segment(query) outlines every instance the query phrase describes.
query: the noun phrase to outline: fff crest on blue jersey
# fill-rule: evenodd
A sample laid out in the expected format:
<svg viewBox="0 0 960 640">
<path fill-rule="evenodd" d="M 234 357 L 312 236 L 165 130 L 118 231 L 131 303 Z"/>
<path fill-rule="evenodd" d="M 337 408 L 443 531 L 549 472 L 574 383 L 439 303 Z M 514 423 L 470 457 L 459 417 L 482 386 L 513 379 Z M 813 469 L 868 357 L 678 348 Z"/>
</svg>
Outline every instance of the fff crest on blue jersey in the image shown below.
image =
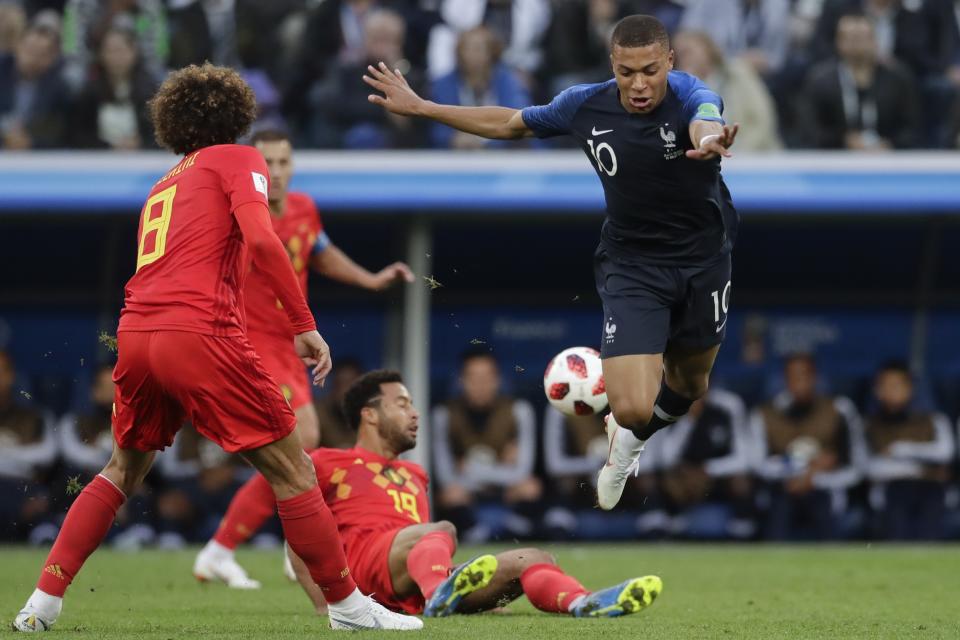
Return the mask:
<svg viewBox="0 0 960 640">
<path fill-rule="evenodd" d="M 671 125 L 668 123 L 664 123 L 664 125 L 660 127 L 660 136 L 663 140 L 665 149 L 672 149 L 676 147 L 676 132 L 667 130 L 665 128 Z"/>
</svg>

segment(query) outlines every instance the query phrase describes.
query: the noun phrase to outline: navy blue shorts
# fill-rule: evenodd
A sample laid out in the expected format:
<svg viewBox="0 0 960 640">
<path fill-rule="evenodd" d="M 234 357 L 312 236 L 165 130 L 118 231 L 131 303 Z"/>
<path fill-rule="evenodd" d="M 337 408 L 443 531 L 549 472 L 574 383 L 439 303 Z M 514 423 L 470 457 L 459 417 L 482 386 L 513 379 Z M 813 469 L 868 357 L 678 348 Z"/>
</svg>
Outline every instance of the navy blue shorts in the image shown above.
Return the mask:
<svg viewBox="0 0 960 640">
<path fill-rule="evenodd" d="M 725 336 L 731 289 L 731 259 L 729 253 L 708 267 L 679 267 L 621 263 L 613 260 L 603 248 L 598 248 L 593 259 L 597 290 L 603 303 L 604 319 L 601 341 L 601 357 L 606 358 L 624 355 L 665 353 L 668 346 L 700 350 L 705 350 L 721 343 Z"/>
</svg>

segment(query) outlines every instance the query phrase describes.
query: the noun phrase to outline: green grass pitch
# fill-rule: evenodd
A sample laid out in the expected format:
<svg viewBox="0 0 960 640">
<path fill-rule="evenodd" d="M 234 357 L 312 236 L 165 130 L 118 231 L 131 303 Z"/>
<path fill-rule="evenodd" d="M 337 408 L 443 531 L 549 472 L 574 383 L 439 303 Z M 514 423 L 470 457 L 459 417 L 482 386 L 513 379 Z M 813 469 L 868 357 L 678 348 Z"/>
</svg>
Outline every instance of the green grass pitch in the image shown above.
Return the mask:
<svg viewBox="0 0 960 640">
<path fill-rule="evenodd" d="M 664 592 L 651 609 L 620 619 L 582 620 L 536 612 L 523 598 L 501 613 L 428 620 L 419 638 L 494 639 L 624 638 L 629 640 L 700 638 L 960 638 L 960 546 L 883 546 L 873 545 L 788 547 L 770 546 L 700 546 L 633 544 L 547 546 L 564 568 L 590 588 L 601 588 L 629 577 L 654 573 L 664 578 Z M 122 553 L 105 550 L 94 555 L 70 590 L 64 612 L 50 636 L 68 639 L 151 639 L 210 638 L 303 639 L 332 634 L 324 618 L 313 615 L 305 595 L 281 576 L 279 552 L 241 551 L 238 558 L 265 587 L 257 592 L 238 592 L 219 585 L 199 585 L 190 574 L 194 551 Z M 45 554 L 35 550 L 0 548 L 0 615 L 10 621 L 32 589 Z M 457 559 L 465 559 L 481 548 L 462 549 Z"/>
</svg>

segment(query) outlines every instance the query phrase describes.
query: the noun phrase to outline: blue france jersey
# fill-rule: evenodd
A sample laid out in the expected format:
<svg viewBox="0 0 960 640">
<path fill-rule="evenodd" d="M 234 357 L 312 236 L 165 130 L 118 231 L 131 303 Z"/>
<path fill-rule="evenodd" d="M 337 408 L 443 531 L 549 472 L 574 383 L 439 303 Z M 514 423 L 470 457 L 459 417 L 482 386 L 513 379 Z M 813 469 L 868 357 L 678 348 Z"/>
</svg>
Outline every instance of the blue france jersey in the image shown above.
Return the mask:
<svg viewBox="0 0 960 640">
<path fill-rule="evenodd" d="M 613 258 L 626 262 L 678 265 L 706 265 L 732 249 L 739 219 L 720 173 L 720 160 L 698 161 L 685 158 L 685 151 L 694 148 L 689 137 L 689 122 L 699 119 L 722 122 L 722 99 L 697 78 L 682 72 L 670 71 L 665 99 L 649 114 L 628 113 L 621 104 L 615 79 L 600 83 L 573 86 L 557 95 L 550 104 L 525 108 L 521 114 L 526 125 L 540 138 L 568 134 L 574 136 L 590 159 L 603 185 L 607 214 L 601 234 L 601 245 Z"/>
</svg>

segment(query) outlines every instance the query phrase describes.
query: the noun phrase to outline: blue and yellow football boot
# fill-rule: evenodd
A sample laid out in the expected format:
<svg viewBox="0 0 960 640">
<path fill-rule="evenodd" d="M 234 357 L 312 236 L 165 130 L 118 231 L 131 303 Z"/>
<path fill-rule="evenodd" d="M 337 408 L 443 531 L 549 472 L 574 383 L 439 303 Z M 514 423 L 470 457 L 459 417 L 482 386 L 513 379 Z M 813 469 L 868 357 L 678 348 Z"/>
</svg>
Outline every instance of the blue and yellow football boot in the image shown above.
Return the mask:
<svg viewBox="0 0 960 640">
<path fill-rule="evenodd" d="M 616 617 L 636 613 L 651 605 L 661 592 L 663 587 L 662 580 L 657 576 L 651 575 L 628 580 L 618 585 L 588 594 L 583 600 L 571 613 L 576 617 Z"/>
<path fill-rule="evenodd" d="M 423 617 L 441 617 L 448 616 L 456 612 L 457 607 L 464 597 L 488 585 L 497 569 L 498 561 L 494 555 L 487 554 L 479 556 L 457 567 L 437 588 L 431 597 L 425 604 Z"/>
</svg>

